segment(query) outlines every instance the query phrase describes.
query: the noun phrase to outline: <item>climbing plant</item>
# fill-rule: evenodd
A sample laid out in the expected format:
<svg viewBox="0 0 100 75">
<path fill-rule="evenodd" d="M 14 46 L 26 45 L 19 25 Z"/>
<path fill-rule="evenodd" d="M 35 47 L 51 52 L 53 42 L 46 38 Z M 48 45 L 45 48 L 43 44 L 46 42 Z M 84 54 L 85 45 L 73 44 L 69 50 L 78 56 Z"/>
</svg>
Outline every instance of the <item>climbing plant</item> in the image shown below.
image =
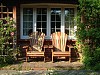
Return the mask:
<svg viewBox="0 0 100 75">
<path fill-rule="evenodd" d="M 0 66 L 3 64 L 9 64 L 14 62 L 15 55 L 16 51 L 16 42 L 15 41 L 16 37 L 15 33 L 16 35 L 16 27 L 14 19 L 10 18 L 11 17 L 7 17 L 5 18 L 0 20 Z"/>
<path fill-rule="evenodd" d="M 78 0 L 79 2 L 78 12 L 77 21 L 77 44 L 79 44 L 82 52 L 83 58 L 83 60 L 82 60 L 86 68 L 91 69 L 100 70 L 99 66 L 100 68 L 100 0 Z"/>
</svg>

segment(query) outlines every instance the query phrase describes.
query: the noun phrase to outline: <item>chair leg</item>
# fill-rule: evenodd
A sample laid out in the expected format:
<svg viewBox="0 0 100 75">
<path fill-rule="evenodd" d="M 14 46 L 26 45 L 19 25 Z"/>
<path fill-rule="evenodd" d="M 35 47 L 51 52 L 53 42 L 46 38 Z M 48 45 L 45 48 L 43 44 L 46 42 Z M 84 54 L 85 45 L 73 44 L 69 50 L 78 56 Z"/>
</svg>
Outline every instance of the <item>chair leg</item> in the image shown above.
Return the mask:
<svg viewBox="0 0 100 75">
<path fill-rule="evenodd" d="M 69 64 L 71 61 L 71 56 L 69 56 Z"/>
<path fill-rule="evenodd" d="M 53 62 L 53 53 L 52 55 L 52 64 Z"/>
<path fill-rule="evenodd" d="M 26 63 L 28 59 L 28 58 L 26 55 Z"/>
<path fill-rule="evenodd" d="M 45 51 L 46 51 L 44 47 L 44 62 L 46 62 L 45 55 Z"/>
<path fill-rule="evenodd" d="M 53 62 L 53 56 L 52 58 L 52 64 Z"/>
<path fill-rule="evenodd" d="M 54 62 L 53 59 L 53 48 L 52 51 L 52 64 Z"/>
<path fill-rule="evenodd" d="M 46 62 L 45 59 L 45 55 L 44 58 L 44 62 Z"/>
<path fill-rule="evenodd" d="M 69 64 L 71 61 L 71 47 L 69 47 Z"/>
</svg>

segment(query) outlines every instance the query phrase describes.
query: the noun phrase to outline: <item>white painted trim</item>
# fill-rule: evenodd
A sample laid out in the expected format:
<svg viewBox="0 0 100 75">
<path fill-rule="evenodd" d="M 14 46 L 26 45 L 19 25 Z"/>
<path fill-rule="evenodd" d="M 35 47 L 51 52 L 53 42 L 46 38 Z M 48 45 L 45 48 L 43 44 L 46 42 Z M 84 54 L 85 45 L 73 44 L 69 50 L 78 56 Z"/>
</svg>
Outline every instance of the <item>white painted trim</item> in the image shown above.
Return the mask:
<svg viewBox="0 0 100 75">
<path fill-rule="evenodd" d="M 65 23 L 64 18 L 65 18 L 64 13 L 64 8 L 62 8 L 61 11 L 62 11 L 61 18 L 61 32 L 65 32 L 65 28 L 64 21 Z"/>
<path fill-rule="evenodd" d="M 20 8 L 20 38 L 23 39 L 23 8 Z"/>
<path fill-rule="evenodd" d="M 50 39 L 50 38 L 51 28 L 50 30 L 51 26 L 50 21 L 51 20 L 50 13 L 50 8 L 48 6 L 47 13 L 47 34 L 46 39 Z"/>
<path fill-rule="evenodd" d="M 33 30 L 35 33 L 36 29 L 36 25 L 37 27 L 36 22 L 36 8 L 34 8 L 33 11 Z"/>
</svg>

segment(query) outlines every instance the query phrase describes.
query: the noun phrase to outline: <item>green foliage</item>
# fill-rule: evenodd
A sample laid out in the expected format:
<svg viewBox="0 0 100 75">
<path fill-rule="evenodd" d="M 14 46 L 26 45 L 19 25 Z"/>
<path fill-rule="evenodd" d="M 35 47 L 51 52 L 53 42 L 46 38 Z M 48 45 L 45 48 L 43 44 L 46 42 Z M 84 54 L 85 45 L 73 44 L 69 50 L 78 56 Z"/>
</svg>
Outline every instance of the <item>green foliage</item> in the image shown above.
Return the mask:
<svg viewBox="0 0 100 75">
<path fill-rule="evenodd" d="M 100 0 L 79 0 L 79 9 L 77 19 L 78 24 L 77 25 L 77 29 L 78 27 L 77 32 L 77 36 L 78 40 L 77 43 L 81 45 L 81 49 L 83 54 L 83 63 L 85 64 L 86 68 L 91 69 L 95 69 L 95 70 L 99 69 L 100 70 L 98 67 L 99 66 L 100 68 Z"/>
<path fill-rule="evenodd" d="M 14 41 L 16 38 L 15 33 L 16 35 L 15 31 L 16 33 L 16 27 L 14 19 L 13 19 L 9 17 L 5 18 L 0 20 L 0 66 L 3 64 L 10 64 L 14 62 L 15 55 L 14 54 L 16 50 L 15 47 L 15 41 Z"/>
</svg>

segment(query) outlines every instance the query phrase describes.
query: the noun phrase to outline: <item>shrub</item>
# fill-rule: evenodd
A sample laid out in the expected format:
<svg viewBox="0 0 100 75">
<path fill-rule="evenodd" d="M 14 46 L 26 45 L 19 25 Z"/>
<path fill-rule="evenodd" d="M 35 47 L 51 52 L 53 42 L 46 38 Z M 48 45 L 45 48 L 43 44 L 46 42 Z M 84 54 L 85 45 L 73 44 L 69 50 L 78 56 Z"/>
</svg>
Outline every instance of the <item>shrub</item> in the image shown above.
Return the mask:
<svg viewBox="0 0 100 75">
<path fill-rule="evenodd" d="M 100 61 L 100 1 L 96 0 L 79 0 L 79 8 L 77 20 L 78 24 L 77 22 L 77 29 L 78 27 L 77 32 L 77 37 L 78 41 L 77 41 L 81 46 L 82 53 L 83 57 L 83 62 L 86 68 L 91 69 L 100 70 L 100 68 L 98 68 L 98 66 L 100 67 L 100 63 L 99 65 Z"/>
</svg>

